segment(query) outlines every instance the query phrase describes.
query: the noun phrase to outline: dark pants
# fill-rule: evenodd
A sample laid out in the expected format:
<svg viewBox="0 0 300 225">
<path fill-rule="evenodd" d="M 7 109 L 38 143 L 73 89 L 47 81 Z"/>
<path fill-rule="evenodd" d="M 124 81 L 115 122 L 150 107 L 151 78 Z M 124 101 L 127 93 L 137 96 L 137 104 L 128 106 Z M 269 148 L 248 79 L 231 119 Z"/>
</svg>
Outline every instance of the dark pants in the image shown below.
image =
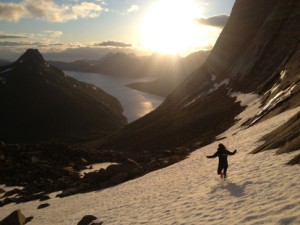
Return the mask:
<svg viewBox="0 0 300 225">
<path fill-rule="evenodd" d="M 223 171 L 225 179 L 227 175 L 227 171 L 228 165 L 224 165 L 220 164 L 218 167 L 217 173 L 220 175 L 222 172 Z"/>
</svg>

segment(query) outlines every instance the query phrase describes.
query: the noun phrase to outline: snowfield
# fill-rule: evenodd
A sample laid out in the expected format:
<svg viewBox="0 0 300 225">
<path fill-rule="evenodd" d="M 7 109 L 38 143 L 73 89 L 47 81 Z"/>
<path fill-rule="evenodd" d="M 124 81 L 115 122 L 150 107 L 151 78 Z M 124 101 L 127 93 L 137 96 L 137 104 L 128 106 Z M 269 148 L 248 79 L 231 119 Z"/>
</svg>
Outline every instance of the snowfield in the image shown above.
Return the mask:
<svg viewBox="0 0 300 225">
<path fill-rule="evenodd" d="M 94 215 L 105 225 L 125 225 L 144 224 L 159 225 L 166 224 L 171 225 L 184 224 L 188 225 L 193 224 L 198 225 L 247 224 L 251 225 L 266 224 L 275 225 L 300 224 L 300 165 L 290 166 L 285 165 L 293 156 L 298 155 L 299 151 L 279 156 L 275 155 L 275 150 L 268 151 L 254 155 L 248 153 L 261 144 L 257 141 L 264 135 L 270 132 L 285 122 L 299 111 L 300 107 L 288 111 L 245 130 L 239 130 L 235 135 L 232 131 L 227 134 L 227 138 L 221 141 L 231 151 L 238 149 L 237 154 L 229 157 L 228 179 L 222 182 L 216 174 L 218 159 L 208 159 L 204 156 L 213 154 L 220 142 L 216 142 L 194 152 L 185 160 L 166 168 L 152 172 L 142 177 L 108 189 L 89 193 L 76 195 L 60 199 L 54 197 L 47 201 L 51 206 L 37 210 L 38 205 L 46 202 L 34 201 L 22 204 L 9 204 L 0 209 L 0 220 L 16 209 L 20 209 L 25 216 L 34 216 L 33 220 L 27 224 L 32 225 L 76 225 L 84 215 Z"/>
</svg>

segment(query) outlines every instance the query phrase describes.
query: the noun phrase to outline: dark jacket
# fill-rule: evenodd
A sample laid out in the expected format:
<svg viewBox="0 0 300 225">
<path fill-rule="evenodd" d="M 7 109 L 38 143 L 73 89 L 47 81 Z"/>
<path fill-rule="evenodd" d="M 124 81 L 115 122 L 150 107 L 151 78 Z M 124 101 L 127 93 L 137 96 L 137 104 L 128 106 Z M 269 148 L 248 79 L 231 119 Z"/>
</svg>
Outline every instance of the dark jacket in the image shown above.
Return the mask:
<svg viewBox="0 0 300 225">
<path fill-rule="evenodd" d="M 225 148 L 226 149 L 222 148 L 218 148 L 217 152 L 214 154 L 210 156 L 207 156 L 207 158 L 213 158 L 218 157 L 219 159 L 219 165 L 226 166 L 228 166 L 227 156 L 229 155 L 233 155 L 238 151 L 236 150 L 232 152 L 229 151 Z"/>
</svg>

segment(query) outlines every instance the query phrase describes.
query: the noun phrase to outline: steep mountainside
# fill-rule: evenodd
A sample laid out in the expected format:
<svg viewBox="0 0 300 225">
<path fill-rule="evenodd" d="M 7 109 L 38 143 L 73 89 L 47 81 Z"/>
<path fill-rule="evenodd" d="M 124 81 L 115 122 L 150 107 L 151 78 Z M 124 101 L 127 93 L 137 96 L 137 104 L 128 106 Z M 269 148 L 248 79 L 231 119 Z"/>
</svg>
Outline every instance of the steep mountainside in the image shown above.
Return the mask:
<svg viewBox="0 0 300 225">
<path fill-rule="evenodd" d="M 299 65 L 300 9 L 300 2 L 296 0 L 263 0 L 259 1 L 251 0 L 237 0 L 234 6 L 229 20 L 207 60 L 199 69 L 191 74 L 166 100 L 158 109 L 124 128 L 120 133 L 102 143 L 102 146 L 131 151 L 160 151 L 167 148 L 173 148 L 183 145 L 200 145 L 210 142 L 219 134 L 231 126 L 234 122 L 236 117 L 243 109 L 232 94 L 238 92 L 259 94 L 262 100 L 261 111 L 244 125 L 251 125 L 262 119 L 275 115 L 282 111 L 299 106 L 299 79 L 300 69 Z M 298 117 L 294 123 L 300 124 Z M 284 135 L 291 135 L 287 131 Z M 299 144 L 299 140 L 294 142 Z"/>
<path fill-rule="evenodd" d="M 14 63 L 4 67 L 0 67 L 0 101 L 1 107 L 0 116 L 1 120 L 0 133 L 0 140 L 12 143 L 33 142 L 39 141 L 62 140 L 68 142 L 80 141 L 91 138 L 101 137 L 114 130 L 121 128 L 126 124 L 126 120 L 122 114 L 123 110 L 119 102 L 113 97 L 93 86 L 78 81 L 65 75 L 62 71 L 50 65 L 44 61 L 43 57 L 37 50 L 29 49 Z"/>
</svg>

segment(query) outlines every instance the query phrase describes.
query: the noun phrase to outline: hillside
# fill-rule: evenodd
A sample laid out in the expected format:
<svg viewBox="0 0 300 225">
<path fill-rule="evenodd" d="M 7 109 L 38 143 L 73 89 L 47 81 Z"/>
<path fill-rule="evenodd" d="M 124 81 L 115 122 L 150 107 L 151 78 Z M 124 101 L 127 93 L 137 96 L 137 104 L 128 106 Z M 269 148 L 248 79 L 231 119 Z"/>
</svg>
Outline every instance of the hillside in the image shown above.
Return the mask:
<svg viewBox="0 0 300 225">
<path fill-rule="evenodd" d="M 6 60 L 0 59 L 0 66 L 2 66 L 10 64 L 10 62 Z"/>
<path fill-rule="evenodd" d="M 14 63 L 0 68 L 0 101 L 1 107 L 0 116 L 2 119 L 0 130 L 0 140 L 10 143 L 17 143 L 40 142 L 57 140 L 67 142 L 76 142 L 89 139 L 89 138 L 102 137 L 113 131 L 122 127 L 126 124 L 126 119 L 122 114 L 123 110 L 118 100 L 95 87 L 78 81 L 65 75 L 62 71 L 48 64 L 37 50 L 29 49 Z"/>
<path fill-rule="evenodd" d="M 253 0 L 237 0 L 234 6 L 229 20 L 207 60 L 199 69 L 194 72 L 177 88 L 172 92 L 161 106 L 151 113 L 125 127 L 122 131 L 99 144 L 100 147 L 117 149 L 121 151 L 150 152 L 160 152 L 165 149 L 175 149 L 181 146 L 187 146 L 193 148 L 207 144 L 214 140 L 218 134 L 223 132 L 236 122 L 236 116 L 245 108 L 237 102 L 236 93 L 254 93 L 259 95 L 261 99 L 260 111 L 243 124 L 247 127 L 281 112 L 299 106 L 299 72 L 299 40 L 300 28 L 298 24 L 299 16 L 300 2 L 295 0 L 281 1 L 262 0 L 258 2 Z M 298 146 L 299 141 L 294 129 L 293 133 L 286 132 L 284 133 L 293 145 Z M 299 124 L 299 118 L 294 122 Z"/>
<path fill-rule="evenodd" d="M 85 216 L 90 215 L 90 221 L 104 225 L 137 224 L 155 225 L 160 224 L 194 224 L 217 225 L 221 224 L 244 225 L 262 224 L 267 225 L 298 225 L 300 221 L 300 181 L 299 166 L 285 166 L 286 161 L 295 155 L 295 152 L 278 157 L 274 154 L 275 150 L 254 155 L 248 153 L 260 145 L 259 138 L 279 127 L 289 120 L 292 116 L 299 112 L 299 108 L 287 111 L 248 129 L 239 131 L 236 135 L 226 132 L 227 139 L 222 142 L 231 150 L 238 149 L 238 153 L 229 158 L 228 180 L 224 181 L 220 180 L 216 173 L 218 159 L 208 159 L 204 156 L 213 154 L 220 142 L 215 142 L 195 151 L 187 159 L 166 168 L 155 171 L 137 179 L 103 190 L 61 198 L 54 197 L 61 192 L 51 193 L 48 200 L 5 205 L 0 211 L 0 221 L 18 208 L 26 217 L 33 217 L 29 224 L 34 225 L 76 225 Z M 251 110 L 244 117 L 252 116 Z M 46 207 L 42 209 L 36 209 L 42 205 Z M 232 131 L 236 132 L 240 129 Z"/>
</svg>

